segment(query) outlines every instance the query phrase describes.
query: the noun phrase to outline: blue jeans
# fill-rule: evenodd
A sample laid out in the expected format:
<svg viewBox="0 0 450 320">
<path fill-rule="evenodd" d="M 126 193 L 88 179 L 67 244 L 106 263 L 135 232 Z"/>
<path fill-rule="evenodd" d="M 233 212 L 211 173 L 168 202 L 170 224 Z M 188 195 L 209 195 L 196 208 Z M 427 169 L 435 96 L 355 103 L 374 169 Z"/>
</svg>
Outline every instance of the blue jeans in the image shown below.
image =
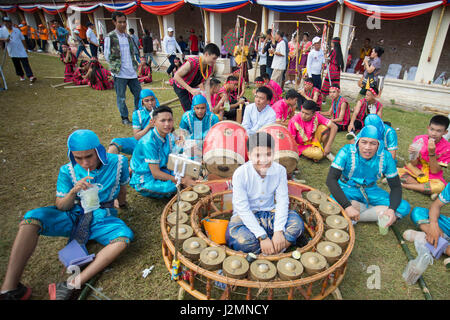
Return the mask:
<svg viewBox="0 0 450 320">
<path fill-rule="evenodd" d="M 321 77 L 320 73 L 319 75 L 312 74 L 313 83 L 314 87 L 318 88 L 320 91 L 322 83 L 321 84 L 322 79 L 321 81 Z"/>
<path fill-rule="evenodd" d="M 268 64 L 266 67 L 266 72 L 269 76 L 269 80 L 271 78 L 273 70 L 271 67 L 270 68 Z"/>
<path fill-rule="evenodd" d="M 117 106 L 121 115 L 122 119 L 128 118 L 128 109 L 126 105 L 126 88 L 128 84 L 128 86 L 134 97 L 134 110 L 137 110 L 139 105 L 141 86 L 138 78 L 130 79 L 121 78 L 114 76 L 114 87 L 116 92 L 116 96 Z"/>
<path fill-rule="evenodd" d="M 150 64 L 150 66 L 152 61 L 155 66 L 159 66 L 158 65 L 153 55 L 153 53 L 145 53 L 144 55 L 146 62 Z"/>
<path fill-rule="evenodd" d="M 84 52 L 90 59 L 91 57 L 91 56 L 88 52 L 84 44 L 85 43 L 83 43 L 79 45 L 76 53 L 77 60 L 81 52 Z"/>
<path fill-rule="evenodd" d="M 226 240 L 227 246 L 236 251 L 251 252 L 257 254 L 261 253 L 261 250 L 259 241 L 251 231 L 246 227 L 241 219 L 237 214 L 231 218 L 226 231 Z M 286 222 L 284 235 L 286 240 L 293 244 L 295 244 L 298 237 L 302 234 L 304 227 L 301 217 L 294 210 L 289 210 L 288 217 Z M 267 234 L 268 238 L 272 239 L 274 231 L 273 230 L 273 226 L 275 217 L 275 213 L 270 211 L 259 211 L 254 214 L 259 224 L 263 227 Z"/>
<path fill-rule="evenodd" d="M 96 57 L 97 58 L 98 47 L 92 44 L 89 44 L 90 49 L 92 57 Z"/>
</svg>

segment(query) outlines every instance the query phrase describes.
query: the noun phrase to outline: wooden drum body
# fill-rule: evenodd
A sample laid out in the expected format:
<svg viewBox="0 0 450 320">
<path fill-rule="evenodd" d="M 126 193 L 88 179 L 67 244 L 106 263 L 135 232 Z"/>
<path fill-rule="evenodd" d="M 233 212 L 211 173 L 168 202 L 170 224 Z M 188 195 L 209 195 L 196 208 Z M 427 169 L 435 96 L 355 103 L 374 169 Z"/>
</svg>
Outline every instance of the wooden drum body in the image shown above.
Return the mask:
<svg viewBox="0 0 450 320">
<path fill-rule="evenodd" d="M 231 177 L 237 168 L 248 160 L 246 143 L 248 138 L 246 131 L 239 123 L 232 121 L 225 120 L 217 123 L 211 128 L 205 138 L 203 146 L 203 160 L 209 173 L 215 174 L 220 177 L 227 178 Z"/>
<path fill-rule="evenodd" d="M 292 173 L 296 169 L 299 158 L 297 144 L 295 140 L 289 132 L 286 127 L 278 124 L 271 124 L 263 127 L 258 131 L 265 132 L 271 135 L 275 141 L 275 160 L 285 167 L 288 173 Z"/>
</svg>

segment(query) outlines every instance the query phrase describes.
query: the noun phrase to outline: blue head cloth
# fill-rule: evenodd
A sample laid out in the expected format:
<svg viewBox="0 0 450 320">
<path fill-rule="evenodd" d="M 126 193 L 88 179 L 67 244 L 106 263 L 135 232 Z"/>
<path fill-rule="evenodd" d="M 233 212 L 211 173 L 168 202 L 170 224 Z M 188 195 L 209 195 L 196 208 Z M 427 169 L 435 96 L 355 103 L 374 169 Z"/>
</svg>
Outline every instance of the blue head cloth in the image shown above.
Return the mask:
<svg viewBox="0 0 450 320">
<path fill-rule="evenodd" d="M 355 140 L 355 144 L 358 150 L 358 143 L 361 138 L 372 138 L 378 140 L 379 143 L 377 151 L 377 155 L 381 155 L 384 149 L 383 146 L 384 146 L 383 137 L 380 137 L 378 129 L 375 126 L 371 125 L 365 125 L 362 129 L 358 135 L 359 137 Z"/>
<path fill-rule="evenodd" d="M 206 99 L 203 95 L 197 94 L 199 95 L 195 95 L 192 100 L 191 110 L 195 109 L 194 108 L 194 106 L 201 104 L 206 104 L 207 110 L 208 112 L 209 110 L 208 104 Z"/>
<path fill-rule="evenodd" d="M 385 133 L 385 126 L 383 121 L 382 120 L 378 115 L 374 114 L 368 114 L 364 120 L 365 126 L 371 125 L 377 128 L 377 129 L 379 133 L 379 137 L 383 140 Z"/>
<path fill-rule="evenodd" d="M 145 98 L 149 96 L 153 96 L 155 98 L 156 102 L 156 107 L 159 107 L 159 102 L 156 96 L 152 90 L 148 89 L 142 89 L 140 92 L 140 100 L 138 106 L 139 109 L 143 108 L 142 101 Z"/>
<path fill-rule="evenodd" d="M 68 156 L 73 166 L 75 166 L 76 162 L 74 157 L 71 151 L 84 151 L 88 150 L 95 149 L 100 160 L 103 164 L 107 164 L 107 155 L 106 150 L 100 143 L 100 141 L 98 137 L 92 130 L 77 130 L 70 135 L 67 142 L 68 150 Z"/>
</svg>

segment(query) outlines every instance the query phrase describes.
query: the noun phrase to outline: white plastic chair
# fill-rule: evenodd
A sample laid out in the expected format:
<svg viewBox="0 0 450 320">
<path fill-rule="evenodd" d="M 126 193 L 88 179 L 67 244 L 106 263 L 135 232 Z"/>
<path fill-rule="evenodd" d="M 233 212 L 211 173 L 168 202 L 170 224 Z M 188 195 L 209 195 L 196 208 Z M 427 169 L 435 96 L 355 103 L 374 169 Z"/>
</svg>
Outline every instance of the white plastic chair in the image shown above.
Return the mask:
<svg viewBox="0 0 450 320">
<path fill-rule="evenodd" d="M 390 64 L 388 68 L 388 70 L 386 74 L 385 78 L 389 78 L 398 79 L 402 68 L 402 65 L 398 64 Z"/>
</svg>

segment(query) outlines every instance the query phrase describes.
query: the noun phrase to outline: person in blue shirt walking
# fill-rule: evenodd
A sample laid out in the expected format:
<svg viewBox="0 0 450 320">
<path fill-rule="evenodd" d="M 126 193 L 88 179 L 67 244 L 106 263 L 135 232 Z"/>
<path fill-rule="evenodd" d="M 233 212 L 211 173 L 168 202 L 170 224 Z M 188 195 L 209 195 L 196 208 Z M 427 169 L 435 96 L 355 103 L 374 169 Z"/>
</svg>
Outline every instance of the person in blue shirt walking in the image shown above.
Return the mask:
<svg viewBox="0 0 450 320">
<path fill-rule="evenodd" d="M 155 198 L 167 198 L 172 196 L 176 191 L 176 185 L 177 181 L 172 171 L 168 170 L 167 166 L 169 155 L 175 149 L 175 139 L 172 133 L 173 127 L 173 114 L 171 108 L 166 106 L 162 106 L 153 110 L 153 114 L 154 128 L 149 131 L 143 138 L 139 140 L 133 153 L 131 160 L 132 177 L 130 181 L 130 186 L 132 187 L 143 196 Z M 187 176 L 181 179 L 181 184 L 187 186 L 191 186 L 196 183 L 191 177 Z"/>
<path fill-rule="evenodd" d="M 69 31 L 62 26 L 60 25 L 59 21 L 55 20 L 54 21 L 54 25 L 56 30 L 57 36 L 57 40 L 59 44 L 58 47 L 59 52 L 62 53 L 62 47 L 63 45 L 67 45 L 67 40 L 69 33 Z"/>
<path fill-rule="evenodd" d="M 24 300 L 29 298 L 32 290 L 19 282 L 25 267 L 35 248 L 40 235 L 63 237 L 69 237 L 69 241 L 76 240 L 82 245 L 86 244 L 88 240 L 94 240 L 105 246 L 96 255 L 95 260 L 88 265 L 80 274 L 72 279 L 69 283 L 65 281 L 56 284 L 56 299 L 69 299 L 73 292 L 76 283 L 83 284 L 114 261 L 127 247 L 134 237 L 133 232 L 122 220 L 117 217 L 117 208 L 126 206 L 126 185 L 129 181 L 128 160 L 123 155 L 107 154 L 105 148 L 101 145 L 98 137 L 92 130 L 77 130 L 70 135 L 67 142 L 70 162 L 60 167 L 56 189 L 56 206 L 44 207 L 28 211 L 20 224 L 18 232 L 12 248 L 8 266 L 1 290 L 1 299 L 18 300 Z M 102 185 L 99 194 L 100 208 L 90 211 L 86 211 L 79 203 L 79 192 L 90 188 L 94 183 Z"/>
<path fill-rule="evenodd" d="M 144 136 L 154 127 L 152 117 L 153 110 L 159 106 L 159 101 L 151 89 L 143 89 L 140 93 L 140 101 L 137 110 L 134 111 L 132 117 L 133 133 L 134 137 L 122 138 L 113 138 L 108 148 L 108 153 L 120 154 L 120 152 L 131 155 L 133 152 L 139 140 Z"/>
</svg>

